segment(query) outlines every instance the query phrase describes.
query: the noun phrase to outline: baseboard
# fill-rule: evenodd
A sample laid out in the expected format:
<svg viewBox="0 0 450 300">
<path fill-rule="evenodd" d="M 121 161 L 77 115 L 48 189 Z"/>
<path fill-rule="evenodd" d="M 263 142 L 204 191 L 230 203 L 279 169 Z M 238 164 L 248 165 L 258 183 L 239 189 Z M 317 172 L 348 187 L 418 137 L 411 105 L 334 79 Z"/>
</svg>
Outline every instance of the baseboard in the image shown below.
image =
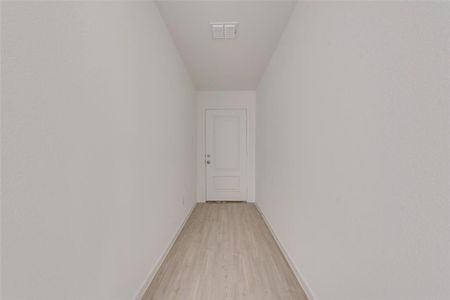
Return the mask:
<svg viewBox="0 0 450 300">
<path fill-rule="evenodd" d="M 304 291 L 308 299 L 309 300 L 318 300 L 305 280 L 303 275 L 300 272 L 288 254 L 285 248 L 279 240 L 276 235 L 270 223 L 261 210 L 257 203 L 254 203 L 258 211 L 262 217 L 262 218 L 269 229 L 274 239 L 281 251 L 285 259 L 289 265 L 297 279 Z"/>
<path fill-rule="evenodd" d="M 135 300 L 141 300 L 154 278 L 161 266 L 174 244 L 192 213 L 197 204 L 195 202 L 181 225 L 167 248 L 163 254 L 162 254 L 153 270 L 151 270 L 143 284 L 142 287 L 138 293 L 135 298 Z"/>
</svg>

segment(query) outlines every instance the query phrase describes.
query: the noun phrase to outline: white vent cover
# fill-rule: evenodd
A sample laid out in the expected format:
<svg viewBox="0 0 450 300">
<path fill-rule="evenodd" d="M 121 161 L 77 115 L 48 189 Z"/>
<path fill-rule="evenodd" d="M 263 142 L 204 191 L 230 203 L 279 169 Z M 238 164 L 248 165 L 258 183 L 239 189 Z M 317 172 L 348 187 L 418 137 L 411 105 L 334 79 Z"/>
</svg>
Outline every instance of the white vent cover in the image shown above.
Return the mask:
<svg viewBox="0 0 450 300">
<path fill-rule="evenodd" d="M 215 23 L 210 23 L 212 34 L 212 38 L 215 39 L 235 39 L 237 36 L 238 22 L 213 22 Z"/>
</svg>

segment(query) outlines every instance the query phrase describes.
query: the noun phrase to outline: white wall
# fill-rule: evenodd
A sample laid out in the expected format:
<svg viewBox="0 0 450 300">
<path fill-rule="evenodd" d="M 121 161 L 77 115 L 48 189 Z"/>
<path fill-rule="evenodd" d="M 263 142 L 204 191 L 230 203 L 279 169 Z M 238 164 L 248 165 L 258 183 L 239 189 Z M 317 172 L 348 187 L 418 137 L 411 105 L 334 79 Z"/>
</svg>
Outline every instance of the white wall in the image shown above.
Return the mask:
<svg viewBox="0 0 450 300">
<path fill-rule="evenodd" d="M 421 300 L 426 299 L 441 300 L 450 299 L 449 214 L 449 137 L 448 108 L 450 96 L 449 33 L 450 26 L 449 3 L 365 2 L 299 2 L 257 91 L 257 202 L 273 227 L 277 236 L 316 297 L 321 300 Z"/>
<path fill-rule="evenodd" d="M 157 9 L 152 2 L 14 2 L 2 2 L 2 152 L 3 300 L 44 299 L 122 300 L 134 298 L 170 242 L 195 201 L 194 124 L 195 107 L 193 87 Z"/>
<path fill-rule="evenodd" d="M 210 109 L 246 109 L 248 118 L 248 133 L 247 137 L 248 141 L 248 197 L 247 202 L 255 202 L 255 101 L 256 95 L 255 91 L 198 91 L 197 94 L 197 178 L 197 202 L 204 202 L 206 198 L 205 169 L 205 161 L 204 157 L 205 153 L 205 110 Z"/>
</svg>

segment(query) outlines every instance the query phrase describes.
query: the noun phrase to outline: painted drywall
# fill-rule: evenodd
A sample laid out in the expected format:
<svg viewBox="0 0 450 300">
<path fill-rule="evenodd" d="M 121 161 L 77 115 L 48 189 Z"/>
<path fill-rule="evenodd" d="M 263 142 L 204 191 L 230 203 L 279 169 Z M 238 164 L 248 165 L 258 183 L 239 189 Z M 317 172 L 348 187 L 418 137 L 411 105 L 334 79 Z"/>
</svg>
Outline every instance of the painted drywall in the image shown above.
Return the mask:
<svg viewBox="0 0 450 300">
<path fill-rule="evenodd" d="M 151 2 L 13 2 L 2 2 L 2 195 L 2 269 L 3 299 L 52 299 L 117 300 L 134 299 L 174 236 L 195 201 L 195 94 L 193 86 L 156 6 Z"/>
<path fill-rule="evenodd" d="M 205 202 L 206 198 L 205 169 L 205 161 L 204 157 L 205 153 L 205 109 L 247 109 L 248 135 L 247 134 L 248 144 L 248 202 L 255 202 L 255 112 L 255 103 L 256 95 L 255 91 L 199 91 L 196 93 L 197 109 L 197 194 L 197 202 Z"/>
<path fill-rule="evenodd" d="M 1 135 L 0 133 L 0 299 L 2 296 L 2 271 L 1 273 L 2 265 L 2 256 L 3 258 L 2 249 L 2 239 L 3 241 L 2 234 L 3 230 L 2 229 L 2 223 L 1 219 L 2 213 L 2 187 L 3 186 L 2 181 L 2 158 L 1 160 L 2 146 L 3 148 Z M 1 102 L 2 96 L 2 74 L 1 70 L 2 62 L 2 57 L 0 53 L 0 132 L 1 134 L 2 123 L 3 125 L 2 116 L 2 100 Z M 2 43 L 1 34 L 0 35 L 0 49 L 2 49 Z M 0 3 L 0 17 L 2 14 L 2 6 Z M 1 29 L 0 28 L 0 33 L 1 33 Z M 1 25 L 1 21 L 0 19 L 0 23 Z"/>
<path fill-rule="evenodd" d="M 278 238 L 317 299 L 324 300 L 420 300 L 425 299 L 444 300 L 450 298 L 449 215 L 449 137 L 448 116 L 450 71 L 449 42 L 449 3 L 410 2 L 299 2 L 257 90 L 257 168 L 256 172 L 257 202 L 272 226 Z"/>
</svg>

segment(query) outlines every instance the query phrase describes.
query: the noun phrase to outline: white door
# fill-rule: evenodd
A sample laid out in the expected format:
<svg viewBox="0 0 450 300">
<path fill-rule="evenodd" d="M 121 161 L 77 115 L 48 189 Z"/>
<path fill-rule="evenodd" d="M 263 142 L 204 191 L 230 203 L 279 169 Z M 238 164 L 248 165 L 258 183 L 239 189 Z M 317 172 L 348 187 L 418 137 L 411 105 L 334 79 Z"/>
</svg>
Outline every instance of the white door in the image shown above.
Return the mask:
<svg viewBox="0 0 450 300">
<path fill-rule="evenodd" d="M 206 200 L 235 201 L 243 201 L 247 200 L 247 187 L 248 183 L 247 174 L 247 117 L 246 110 L 240 109 L 230 109 L 228 110 L 206 110 L 206 151 L 205 155 L 206 173 Z"/>
</svg>

